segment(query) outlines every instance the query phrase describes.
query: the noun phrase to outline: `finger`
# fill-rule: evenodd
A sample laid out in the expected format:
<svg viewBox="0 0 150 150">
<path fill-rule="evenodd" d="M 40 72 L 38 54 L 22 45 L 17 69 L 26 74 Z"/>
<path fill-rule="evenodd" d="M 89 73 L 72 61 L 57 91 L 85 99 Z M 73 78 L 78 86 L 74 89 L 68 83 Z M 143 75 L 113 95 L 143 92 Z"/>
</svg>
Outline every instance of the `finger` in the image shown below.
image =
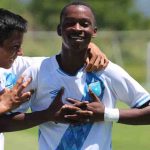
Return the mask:
<svg viewBox="0 0 150 150">
<path fill-rule="evenodd" d="M 66 105 L 62 106 L 61 110 L 66 113 L 70 114 L 71 113 L 75 113 L 75 112 L 80 110 L 81 109 L 72 105 L 64 104 Z"/>
<path fill-rule="evenodd" d="M 59 107 L 63 105 L 62 101 L 62 97 L 64 92 L 64 87 L 62 87 L 57 94 L 55 98 L 50 106 L 53 107 L 58 107 L 59 105 Z"/>
<path fill-rule="evenodd" d="M 19 88 L 18 89 L 17 94 L 20 95 L 25 88 L 31 83 L 32 79 L 33 78 L 28 78 L 24 83 L 20 84 Z"/>
<path fill-rule="evenodd" d="M 26 92 L 22 94 L 22 96 L 16 99 L 16 102 L 18 102 L 18 104 L 21 104 L 26 102 L 30 100 L 32 94 L 30 93 L 32 92 Z"/>
<path fill-rule="evenodd" d="M 89 58 L 90 57 L 86 56 L 86 65 L 89 64 Z"/>
<path fill-rule="evenodd" d="M 87 101 L 82 101 L 82 102 L 76 99 L 70 98 L 66 98 L 66 100 L 72 104 L 76 104 L 85 103 L 90 103 Z"/>
<path fill-rule="evenodd" d="M 76 99 L 70 98 L 66 98 L 66 100 L 72 104 L 80 103 L 80 101 Z"/>
<path fill-rule="evenodd" d="M 80 121 L 81 120 L 80 116 L 79 118 L 77 114 L 72 114 L 74 115 L 64 115 L 64 118 L 67 119 L 74 121 L 72 120 L 76 121 L 74 120 L 78 121 L 76 120 Z"/>
<path fill-rule="evenodd" d="M 13 88 L 16 89 L 20 88 L 19 87 L 22 83 L 24 79 L 24 76 L 21 76 L 17 81 L 17 82 Z"/>
<path fill-rule="evenodd" d="M 101 69 L 102 69 L 101 62 L 101 58 L 102 57 L 98 56 L 95 61 L 93 65 L 91 66 L 90 71 L 97 71 Z"/>
<path fill-rule="evenodd" d="M 33 95 L 35 91 L 33 90 L 35 89 L 31 89 L 30 91 L 32 96 Z"/>
<path fill-rule="evenodd" d="M 88 118 L 91 117 L 92 117 L 93 113 L 92 111 L 84 110 L 80 110 L 75 113 L 79 115 L 79 116 L 85 118 L 83 117 L 87 118 L 88 116 Z"/>
<path fill-rule="evenodd" d="M 100 100 L 93 92 L 89 87 L 89 93 L 91 97 L 93 102 L 100 102 Z"/>
<path fill-rule="evenodd" d="M 55 98 L 56 102 L 61 100 L 62 97 L 64 93 L 64 87 L 62 87 L 59 91 L 56 97 Z"/>
<path fill-rule="evenodd" d="M 92 54 L 91 51 L 91 49 L 89 49 L 87 53 L 87 57 L 89 58 L 89 61 L 85 69 L 85 70 L 90 72 L 92 67 L 93 67 L 93 65 L 95 62 L 98 56 L 99 55 L 94 54 L 96 53 Z"/>
<path fill-rule="evenodd" d="M 82 101 L 82 102 L 78 100 L 70 98 L 67 98 L 67 101 L 71 103 L 72 104 L 74 105 L 72 106 L 78 107 L 84 110 L 87 108 L 87 104 L 90 102 L 86 101 Z"/>
<path fill-rule="evenodd" d="M 104 68 L 106 68 L 109 62 L 108 58 L 104 55 Z"/>
<path fill-rule="evenodd" d="M 83 110 L 87 109 L 87 104 L 89 103 L 83 102 L 79 103 L 78 103 L 74 105 L 74 106 L 78 107 Z"/>
<path fill-rule="evenodd" d="M 84 121 L 85 123 L 87 119 L 92 117 L 93 113 L 94 112 L 88 111 L 81 111 L 83 110 L 77 112 L 79 113 L 76 114 L 68 115 L 64 115 L 64 118 L 71 120 L 75 120 L 83 123 Z"/>
<path fill-rule="evenodd" d="M 108 64 L 109 60 L 107 58 L 105 54 L 103 54 L 101 58 L 100 64 L 101 68 L 99 69 L 103 68 L 106 68 Z"/>
</svg>

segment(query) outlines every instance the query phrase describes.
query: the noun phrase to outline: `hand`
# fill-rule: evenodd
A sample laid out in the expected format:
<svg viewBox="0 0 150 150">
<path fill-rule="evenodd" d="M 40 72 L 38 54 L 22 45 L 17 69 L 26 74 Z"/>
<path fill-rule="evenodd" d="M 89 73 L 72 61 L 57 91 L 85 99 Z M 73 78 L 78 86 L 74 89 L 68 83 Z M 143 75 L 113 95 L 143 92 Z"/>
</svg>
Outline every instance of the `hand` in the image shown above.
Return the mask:
<svg viewBox="0 0 150 150">
<path fill-rule="evenodd" d="M 45 113 L 45 114 L 47 118 L 47 120 L 53 121 L 59 123 L 57 122 L 62 123 L 72 123 L 72 120 L 69 120 L 64 117 L 65 115 L 69 115 L 73 114 L 77 111 L 81 109 L 72 105 L 66 104 L 64 105 L 62 102 L 62 97 L 64 92 L 64 88 L 61 88 L 57 95 L 50 106 L 48 108 Z"/>
<path fill-rule="evenodd" d="M 89 45 L 89 49 L 87 53 L 87 57 L 86 62 L 87 65 L 85 69 L 87 69 L 85 70 L 89 72 L 93 71 L 97 71 L 103 69 L 107 66 L 109 61 L 104 53 L 103 54 L 101 50 L 100 52 L 100 50 L 94 43 L 90 43 Z"/>
<path fill-rule="evenodd" d="M 93 93 L 91 89 L 89 89 L 89 93 L 92 99 L 92 102 L 87 104 L 87 109 L 88 111 L 92 111 L 93 113 L 93 114 L 90 119 L 90 121 L 95 122 L 100 121 L 104 121 L 104 111 L 105 107 L 98 97 Z"/>
<path fill-rule="evenodd" d="M 84 101 L 82 102 L 78 100 L 70 98 L 67 98 L 67 101 L 71 103 L 74 108 L 71 109 L 75 111 L 71 113 L 73 114 L 66 114 L 64 117 L 69 121 L 72 123 L 87 123 L 87 120 L 89 120 L 93 114 L 93 112 L 91 111 L 86 110 L 87 108 L 87 104 L 89 103 L 88 101 Z M 70 107 L 68 106 L 65 107 L 66 111 L 68 111 L 66 110 L 70 111 Z"/>
<path fill-rule="evenodd" d="M 48 120 L 56 122 L 64 122 L 64 113 L 61 108 L 63 108 L 61 107 L 65 104 L 62 103 L 62 97 L 64 92 L 64 88 L 62 87 L 59 91 L 55 98 L 46 111 L 45 117 L 46 115 L 48 119 Z"/>
<path fill-rule="evenodd" d="M 30 78 L 25 82 L 23 82 L 24 78 L 22 75 L 18 80 L 15 86 L 11 89 L 5 89 L 3 93 L 0 96 L 0 114 L 5 113 L 11 110 L 16 108 L 22 104 L 23 103 L 29 100 L 33 92 L 34 91 L 24 92 L 22 91 L 30 84 L 31 80 L 31 78 Z"/>
<path fill-rule="evenodd" d="M 89 93 L 92 99 L 92 102 L 88 103 L 90 102 L 84 101 L 86 102 L 81 102 L 78 100 L 77 100 L 70 98 L 66 99 L 76 107 L 77 107 L 81 108 L 79 110 L 75 112 L 77 114 L 71 115 L 67 115 L 65 116 L 66 118 L 82 122 L 83 123 L 88 122 L 92 122 L 103 121 L 104 119 L 104 111 L 105 107 L 104 106 L 98 97 L 89 89 Z"/>
</svg>

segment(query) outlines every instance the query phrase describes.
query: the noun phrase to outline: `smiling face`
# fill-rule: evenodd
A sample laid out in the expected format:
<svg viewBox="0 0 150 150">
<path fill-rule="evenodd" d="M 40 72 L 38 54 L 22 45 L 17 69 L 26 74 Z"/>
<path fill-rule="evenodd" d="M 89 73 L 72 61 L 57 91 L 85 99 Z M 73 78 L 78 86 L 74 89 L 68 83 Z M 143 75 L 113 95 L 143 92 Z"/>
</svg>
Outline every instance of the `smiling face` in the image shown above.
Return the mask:
<svg viewBox="0 0 150 150">
<path fill-rule="evenodd" d="M 94 16 L 91 10 L 91 9 L 86 6 L 82 5 L 69 5 L 65 10 L 61 19 L 61 22 L 58 28 L 58 32 L 60 36 L 61 34 L 63 41 L 63 46 L 68 49 L 71 49 L 77 51 L 82 50 L 88 47 L 89 42 L 90 42 L 92 37 L 95 36 L 97 30 L 95 26 Z"/>
<path fill-rule="evenodd" d="M 22 52 L 21 50 L 21 46 L 23 38 L 24 33 L 18 31 L 14 31 L 10 37 L 11 38 L 6 39 L 3 43 L 4 44 L 0 45 L 0 67 L 5 68 L 7 69 L 11 67 L 14 61 L 19 54 L 20 56 Z"/>
</svg>

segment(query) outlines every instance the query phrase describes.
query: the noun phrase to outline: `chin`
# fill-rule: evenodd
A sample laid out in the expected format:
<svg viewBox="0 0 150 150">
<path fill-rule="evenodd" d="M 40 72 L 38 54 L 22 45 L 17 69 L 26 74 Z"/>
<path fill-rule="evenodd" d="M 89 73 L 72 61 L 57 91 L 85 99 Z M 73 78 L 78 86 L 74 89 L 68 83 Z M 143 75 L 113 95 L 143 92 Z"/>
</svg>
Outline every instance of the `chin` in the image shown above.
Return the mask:
<svg viewBox="0 0 150 150">
<path fill-rule="evenodd" d="M 10 69 L 12 67 L 10 66 L 5 66 L 1 68 L 7 69 Z"/>
<path fill-rule="evenodd" d="M 76 49 L 80 50 L 88 48 L 88 45 L 84 45 L 80 43 L 75 43 L 77 44 L 73 44 L 71 45 L 72 49 L 75 49 L 78 50 Z"/>
<path fill-rule="evenodd" d="M 1 66 L 1 67 L 6 69 L 10 69 L 12 65 L 13 64 L 7 64 L 9 65 Z"/>
</svg>

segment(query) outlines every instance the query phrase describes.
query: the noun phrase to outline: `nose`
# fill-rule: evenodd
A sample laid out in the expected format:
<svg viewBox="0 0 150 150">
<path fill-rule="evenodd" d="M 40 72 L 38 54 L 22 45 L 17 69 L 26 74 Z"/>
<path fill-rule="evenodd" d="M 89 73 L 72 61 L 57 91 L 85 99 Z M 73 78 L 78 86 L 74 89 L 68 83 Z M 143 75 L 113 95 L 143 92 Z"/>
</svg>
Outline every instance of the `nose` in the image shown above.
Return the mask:
<svg viewBox="0 0 150 150">
<path fill-rule="evenodd" d="M 18 56 L 22 56 L 23 54 L 23 50 L 24 49 L 20 48 L 17 53 Z"/>
<path fill-rule="evenodd" d="M 74 25 L 74 29 L 77 30 L 81 31 L 82 28 L 81 27 L 79 23 L 78 22 Z"/>
</svg>

